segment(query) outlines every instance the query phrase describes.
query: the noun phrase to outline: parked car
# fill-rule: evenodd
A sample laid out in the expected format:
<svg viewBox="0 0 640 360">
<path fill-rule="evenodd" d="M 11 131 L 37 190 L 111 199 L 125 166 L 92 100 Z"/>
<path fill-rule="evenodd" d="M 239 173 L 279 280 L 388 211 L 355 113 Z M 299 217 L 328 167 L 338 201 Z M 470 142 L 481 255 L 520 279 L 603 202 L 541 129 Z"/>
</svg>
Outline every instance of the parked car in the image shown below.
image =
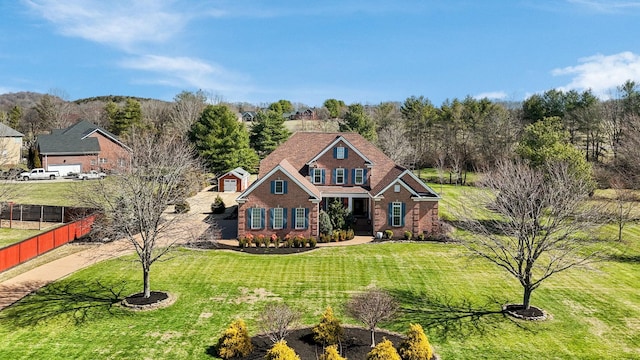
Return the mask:
<svg viewBox="0 0 640 360">
<path fill-rule="evenodd" d="M 29 180 L 42 180 L 47 179 L 54 180 L 61 176 L 58 171 L 47 171 L 43 168 L 35 168 L 28 172 L 23 172 L 19 174 L 18 178 L 26 181 Z"/>
<path fill-rule="evenodd" d="M 87 173 L 82 173 L 78 174 L 76 178 L 80 180 L 81 180 L 104 179 L 107 175 L 103 172 L 99 172 L 95 170 L 92 170 Z"/>
</svg>

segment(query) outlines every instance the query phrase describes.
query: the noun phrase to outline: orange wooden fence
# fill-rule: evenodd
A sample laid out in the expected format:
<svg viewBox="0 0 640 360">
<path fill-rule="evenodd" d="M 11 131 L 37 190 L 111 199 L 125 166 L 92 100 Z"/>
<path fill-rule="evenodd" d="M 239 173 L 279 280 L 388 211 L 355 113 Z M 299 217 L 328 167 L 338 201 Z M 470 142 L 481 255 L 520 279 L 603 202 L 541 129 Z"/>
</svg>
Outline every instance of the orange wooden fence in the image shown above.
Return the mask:
<svg viewBox="0 0 640 360">
<path fill-rule="evenodd" d="M 85 235 L 89 233 L 96 217 L 95 214 L 64 225 L 7 247 L 0 249 L 0 272 L 8 269 L 40 255 Z"/>
</svg>

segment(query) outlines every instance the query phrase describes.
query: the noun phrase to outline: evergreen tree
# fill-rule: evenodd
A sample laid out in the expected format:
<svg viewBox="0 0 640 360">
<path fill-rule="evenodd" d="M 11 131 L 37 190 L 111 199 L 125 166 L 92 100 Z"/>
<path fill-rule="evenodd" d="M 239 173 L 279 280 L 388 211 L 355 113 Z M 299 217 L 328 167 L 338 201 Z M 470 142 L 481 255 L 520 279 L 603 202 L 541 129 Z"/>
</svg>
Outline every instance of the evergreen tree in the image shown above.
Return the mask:
<svg viewBox="0 0 640 360">
<path fill-rule="evenodd" d="M 280 340 L 273 345 L 271 349 L 269 349 L 265 357 L 266 360 L 300 360 L 300 357 L 296 354 L 294 350 L 288 346 L 285 340 Z"/>
<path fill-rule="evenodd" d="M 401 360 L 401 359 L 397 351 L 393 346 L 392 342 L 385 338 L 372 349 L 367 355 L 366 359 L 369 360 Z"/>
<path fill-rule="evenodd" d="M 327 307 L 321 318 L 320 323 L 315 326 L 312 330 L 314 334 L 314 340 L 324 345 L 332 345 L 341 343 L 341 342 L 344 337 L 344 330 L 341 325 L 340 320 L 335 317 L 331 307 Z"/>
<path fill-rule="evenodd" d="M 356 132 L 363 136 L 366 139 L 370 141 L 376 141 L 377 137 L 374 123 L 370 116 L 366 114 L 364 107 L 360 104 L 356 103 L 349 106 L 343 120 L 339 126 L 339 132 Z"/>
<path fill-rule="evenodd" d="M 7 125 L 14 129 L 17 129 L 22 118 L 23 114 L 23 112 L 20 106 L 16 105 L 16 106 L 12 107 L 8 114 L 8 121 Z"/>
<path fill-rule="evenodd" d="M 290 137 L 291 133 L 285 126 L 285 120 L 281 113 L 269 109 L 267 112 L 258 112 L 251 129 L 250 138 L 250 145 L 258 154 L 260 158 L 264 158 Z"/>
<path fill-rule="evenodd" d="M 218 343 L 218 353 L 221 358 L 228 359 L 241 356 L 246 357 L 253 351 L 253 347 L 245 322 L 241 319 L 239 319 L 230 324 L 223 334 Z"/>
<path fill-rule="evenodd" d="M 134 99 L 127 99 L 123 107 L 119 107 L 116 103 L 110 102 L 105 105 L 105 113 L 108 119 L 109 127 L 108 125 L 108 130 L 116 135 L 120 136 L 128 134 L 134 128 L 142 126 L 142 111 L 140 102 Z"/>
<path fill-rule="evenodd" d="M 410 324 L 410 327 L 406 334 L 407 338 L 400 345 L 399 353 L 402 359 L 403 360 L 429 360 L 433 357 L 433 353 L 427 337 L 421 325 L 417 324 Z"/>
<path fill-rule="evenodd" d="M 194 144 L 199 154 L 205 161 L 208 167 L 216 174 L 221 174 L 237 167 L 242 167 L 250 172 L 255 170 L 258 164 L 258 156 L 249 145 L 249 136 L 245 127 L 237 119 L 235 114 L 224 105 L 209 105 L 203 111 L 198 120 L 193 124 L 189 133 L 189 138 Z"/>
</svg>

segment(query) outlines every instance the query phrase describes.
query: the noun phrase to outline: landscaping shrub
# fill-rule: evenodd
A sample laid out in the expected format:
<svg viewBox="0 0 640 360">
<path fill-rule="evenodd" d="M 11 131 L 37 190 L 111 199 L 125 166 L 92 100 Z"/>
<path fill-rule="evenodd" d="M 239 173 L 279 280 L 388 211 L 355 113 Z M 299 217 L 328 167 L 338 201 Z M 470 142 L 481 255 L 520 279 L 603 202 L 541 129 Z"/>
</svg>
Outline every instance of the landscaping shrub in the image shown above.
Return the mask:
<svg viewBox="0 0 640 360">
<path fill-rule="evenodd" d="M 329 234 L 320 234 L 320 242 L 323 243 L 327 243 L 331 242 L 331 240 L 332 236 Z"/>
<path fill-rule="evenodd" d="M 321 210 L 319 214 L 319 231 L 321 235 L 331 234 L 333 231 L 333 226 L 329 214 L 323 210 Z"/>
<path fill-rule="evenodd" d="M 264 237 L 259 235 L 258 236 L 254 238 L 254 242 L 257 248 L 260 248 L 262 246 L 264 239 Z"/>
<path fill-rule="evenodd" d="M 372 349 L 372 351 L 367 354 L 366 360 L 401 360 L 400 356 L 396 350 L 393 346 L 392 342 L 385 338 L 380 342 Z"/>
<path fill-rule="evenodd" d="M 211 212 L 215 214 L 221 214 L 225 212 L 226 207 L 222 198 L 218 195 L 215 200 L 213 204 L 212 202 L 211 208 Z"/>
<path fill-rule="evenodd" d="M 399 353 L 402 360 L 429 360 L 433 357 L 433 353 L 427 337 L 424 332 L 422 326 L 418 324 L 410 324 L 409 330 L 406 332 L 407 339 L 400 344 Z"/>
<path fill-rule="evenodd" d="M 312 248 L 315 248 L 317 245 L 317 239 L 313 237 L 312 237 L 308 239 L 309 246 Z"/>
<path fill-rule="evenodd" d="M 238 246 L 241 248 L 245 248 L 247 243 L 247 242 L 246 238 L 242 237 L 237 239 L 238 241 Z"/>
<path fill-rule="evenodd" d="M 313 327 L 312 331 L 313 331 L 315 341 L 324 345 L 332 345 L 341 343 L 344 337 L 344 330 L 340 324 L 340 320 L 335 317 L 331 307 L 327 307 L 320 320 L 319 324 Z"/>
<path fill-rule="evenodd" d="M 241 319 L 239 319 L 230 324 L 223 334 L 218 343 L 218 353 L 221 358 L 226 359 L 243 356 L 244 357 L 248 356 L 253 350 L 253 346 L 251 342 L 245 322 Z"/>
<path fill-rule="evenodd" d="M 175 205 L 175 213 L 179 214 L 183 214 L 189 212 L 190 208 L 190 204 L 185 200 L 180 200 L 182 201 L 178 201 Z"/>
<path fill-rule="evenodd" d="M 421 233 L 417 235 L 417 239 L 418 241 L 422 241 L 426 240 L 426 237 L 424 233 Z"/>
<path fill-rule="evenodd" d="M 355 235 L 355 233 L 353 229 L 348 229 L 346 232 L 346 240 L 350 240 L 354 239 Z"/>
<path fill-rule="evenodd" d="M 404 231 L 404 239 L 407 240 L 411 240 L 413 237 L 413 235 L 411 231 Z"/>
<path fill-rule="evenodd" d="M 393 236 L 393 231 L 391 230 L 386 230 L 385 229 L 384 234 L 385 239 L 391 239 Z"/>
<path fill-rule="evenodd" d="M 296 354 L 294 350 L 287 345 L 285 339 L 277 342 L 273 345 L 271 349 L 269 349 L 265 357 L 266 360 L 300 360 L 300 357 Z"/>
<path fill-rule="evenodd" d="M 251 247 L 254 243 L 254 236 L 251 234 L 247 234 L 244 239 L 245 239 L 246 243 L 246 247 Z"/>
<path fill-rule="evenodd" d="M 320 356 L 320 360 L 347 360 L 338 353 L 337 346 L 338 345 L 332 345 L 325 348 L 325 352 Z"/>
<path fill-rule="evenodd" d="M 294 247 L 294 238 L 293 238 L 288 234 L 285 236 L 286 246 L 290 248 L 293 247 Z"/>
</svg>

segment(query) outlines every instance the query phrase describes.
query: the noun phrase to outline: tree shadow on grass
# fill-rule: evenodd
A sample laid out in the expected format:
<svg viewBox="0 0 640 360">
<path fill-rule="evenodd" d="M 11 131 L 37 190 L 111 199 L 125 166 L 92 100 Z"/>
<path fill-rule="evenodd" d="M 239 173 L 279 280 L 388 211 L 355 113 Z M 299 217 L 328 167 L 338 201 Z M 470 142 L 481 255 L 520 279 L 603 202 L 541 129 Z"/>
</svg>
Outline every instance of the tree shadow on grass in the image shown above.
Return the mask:
<svg viewBox="0 0 640 360">
<path fill-rule="evenodd" d="M 32 293 L 0 312 L 0 319 L 9 324 L 18 327 L 30 326 L 56 319 L 62 319 L 70 321 L 78 325 L 90 320 L 95 320 L 110 315 L 123 315 L 129 313 L 117 305 L 125 298 L 122 293 L 126 288 L 125 282 L 116 285 L 108 286 L 103 284 L 99 281 L 89 283 L 77 280 L 55 282 Z"/>
<path fill-rule="evenodd" d="M 418 293 L 406 290 L 393 290 L 392 295 L 401 303 L 398 320 L 408 323 L 419 323 L 436 336 L 442 341 L 450 339 L 460 339 L 475 335 L 482 335 L 488 332 L 503 327 L 504 323 L 509 323 L 527 331 L 533 331 L 529 325 L 508 315 L 502 310 L 502 306 L 510 301 L 504 301 L 489 297 L 485 303 L 480 305 L 466 298 L 455 300 L 449 297 L 440 297 L 424 293 Z"/>
</svg>

